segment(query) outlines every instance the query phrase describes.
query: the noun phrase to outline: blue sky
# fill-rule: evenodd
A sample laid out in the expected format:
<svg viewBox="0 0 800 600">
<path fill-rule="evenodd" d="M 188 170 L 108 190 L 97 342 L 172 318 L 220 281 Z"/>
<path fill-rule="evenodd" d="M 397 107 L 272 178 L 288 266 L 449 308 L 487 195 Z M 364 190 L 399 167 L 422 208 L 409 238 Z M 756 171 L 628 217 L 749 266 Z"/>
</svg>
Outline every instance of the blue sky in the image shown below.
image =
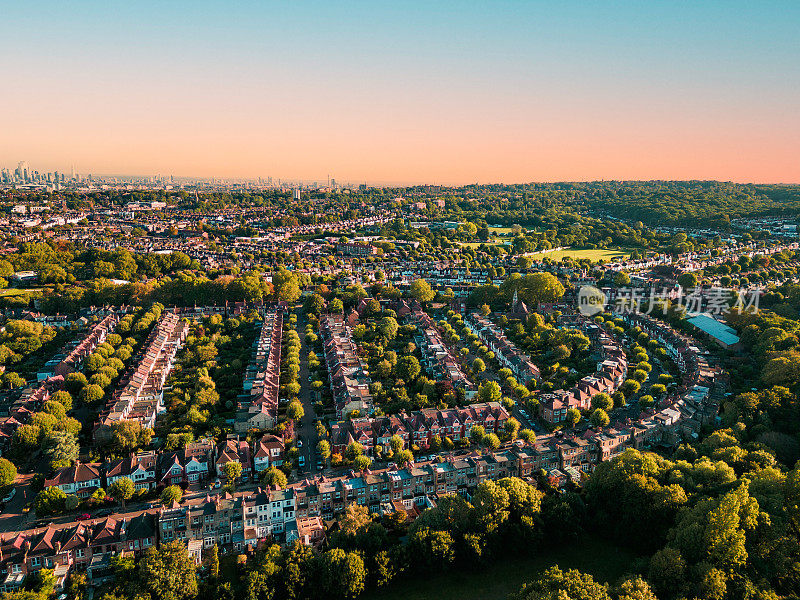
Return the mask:
<svg viewBox="0 0 800 600">
<path fill-rule="evenodd" d="M 7 126 L 0 152 L 0 166 L 24 159 L 47 168 L 77 161 L 83 170 L 253 176 L 267 173 L 313 178 L 334 169 L 342 178 L 407 181 L 438 179 L 442 181 L 619 178 L 718 178 L 744 180 L 797 180 L 790 158 L 800 126 L 800 2 L 290 2 L 75 2 L 1 3 L 0 44 L 8 90 L 0 99 Z"/>
</svg>

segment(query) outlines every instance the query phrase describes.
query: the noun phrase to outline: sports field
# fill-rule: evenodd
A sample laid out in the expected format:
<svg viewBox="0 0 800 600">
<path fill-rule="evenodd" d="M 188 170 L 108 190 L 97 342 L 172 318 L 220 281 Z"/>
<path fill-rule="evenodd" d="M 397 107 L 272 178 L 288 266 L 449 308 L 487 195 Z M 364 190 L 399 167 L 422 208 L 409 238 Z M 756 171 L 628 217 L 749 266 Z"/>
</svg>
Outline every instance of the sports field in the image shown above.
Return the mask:
<svg viewBox="0 0 800 600">
<path fill-rule="evenodd" d="M 602 259 L 607 261 L 611 261 L 628 257 L 630 254 L 630 250 L 620 249 L 565 249 L 549 252 L 539 252 L 528 255 L 535 260 L 547 257 L 557 262 L 566 257 L 574 259 L 589 259 L 593 261 L 598 261 Z"/>
</svg>

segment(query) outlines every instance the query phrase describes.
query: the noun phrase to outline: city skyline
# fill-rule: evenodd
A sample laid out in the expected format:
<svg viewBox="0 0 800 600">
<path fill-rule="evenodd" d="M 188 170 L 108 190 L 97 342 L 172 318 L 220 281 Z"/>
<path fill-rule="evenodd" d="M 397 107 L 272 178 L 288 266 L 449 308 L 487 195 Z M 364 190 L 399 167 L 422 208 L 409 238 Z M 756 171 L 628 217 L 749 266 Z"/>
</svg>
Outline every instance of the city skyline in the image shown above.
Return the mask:
<svg viewBox="0 0 800 600">
<path fill-rule="evenodd" d="M 538 2 L 407 4 L 397 8 L 369 3 L 238 4 L 233 8 L 202 2 L 184 6 L 78 4 L 75 8 L 53 3 L 35 13 L 21 4 L 8 6 L 0 28 L 0 49 L 14 67 L 13 81 L 0 101 L 5 120 L 0 164 L 12 169 L 22 158 L 46 171 L 112 174 L 146 177 L 157 173 L 191 178 L 254 179 L 268 175 L 294 181 L 323 181 L 328 173 L 343 182 L 402 185 L 656 179 L 784 183 L 800 182 L 796 158 L 800 150 L 800 44 L 795 34 L 800 18 L 800 4 L 779 1 L 767 7 L 743 3 L 700 2 L 680 7 L 619 2 L 595 6 L 550 7 Z"/>
</svg>

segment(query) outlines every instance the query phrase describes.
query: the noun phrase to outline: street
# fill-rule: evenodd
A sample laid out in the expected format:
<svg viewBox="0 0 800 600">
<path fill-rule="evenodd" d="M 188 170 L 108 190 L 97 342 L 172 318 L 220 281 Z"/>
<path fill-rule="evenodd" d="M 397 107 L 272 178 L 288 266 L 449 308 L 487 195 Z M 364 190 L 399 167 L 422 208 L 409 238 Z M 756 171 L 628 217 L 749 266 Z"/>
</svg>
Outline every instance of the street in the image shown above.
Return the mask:
<svg viewBox="0 0 800 600">
<path fill-rule="evenodd" d="M 314 421 L 315 416 L 314 403 L 309 378 L 308 353 L 310 349 L 305 340 L 304 329 L 307 322 L 304 317 L 298 320 L 298 331 L 301 340 L 300 363 L 300 388 L 299 399 L 303 407 L 304 415 L 298 424 L 296 433 L 298 441 L 302 441 L 302 447 L 298 448 L 300 454 L 305 460 L 305 466 L 297 468 L 300 474 L 308 472 L 314 475 L 317 471 L 317 454 L 316 447 L 319 440 Z"/>
</svg>

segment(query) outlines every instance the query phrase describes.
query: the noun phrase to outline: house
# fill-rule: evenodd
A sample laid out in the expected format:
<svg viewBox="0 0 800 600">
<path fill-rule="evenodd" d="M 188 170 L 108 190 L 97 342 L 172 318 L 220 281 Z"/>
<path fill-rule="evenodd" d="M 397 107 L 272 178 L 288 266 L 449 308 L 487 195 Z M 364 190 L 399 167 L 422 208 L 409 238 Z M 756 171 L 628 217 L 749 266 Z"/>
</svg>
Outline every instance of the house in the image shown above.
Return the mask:
<svg viewBox="0 0 800 600">
<path fill-rule="evenodd" d="M 214 472 L 214 454 L 215 446 L 212 440 L 204 439 L 189 444 L 184 448 L 176 451 L 160 454 L 158 461 L 159 483 L 167 486 L 185 484 L 204 484 L 208 479 L 210 474 Z"/>
<path fill-rule="evenodd" d="M 219 447 L 216 459 L 216 468 L 217 476 L 222 479 L 226 479 L 225 472 L 225 466 L 233 461 L 241 464 L 242 470 L 240 481 L 249 481 L 252 476 L 252 467 L 250 447 L 246 440 L 241 440 L 236 436 L 231 436 L 223 445 Z"/>
<path fill-rule="evenodd" d="M 131 480 L 137 490 L 143 490 L 147 491 L 155 489 L 157 484 L 156 471 L 158 456 L 155 452 L 142 452 L 123 459 L 116 460 L 105 463 L 104 470 L 106 477 L 106 486 L 109 486 L 119 479 L 123 478 L 127 478 Z"/>
<path fill-rule="evenodd" d="M 58 469 L 52 477 L 46 478 L 43 485 L 43 490 L 52 487 L 57 487 L 67 494 L 72 494 L 82 498 L 90 497 L 97 490 L 102 487 L 101 463 L 78 463 L 77 465 Z"/>
<path fill-rule="evenodd" d="M 282 439 L 274 435 L 268 434 L 261 437 L 255 446 L 255 450 L 253 455 L 254 463 L 254 469 L 256 474 L 263 472 L 272 466 L 278 466 L 283 463 L 285 452 L 285 445 Z"/>
</svg>

